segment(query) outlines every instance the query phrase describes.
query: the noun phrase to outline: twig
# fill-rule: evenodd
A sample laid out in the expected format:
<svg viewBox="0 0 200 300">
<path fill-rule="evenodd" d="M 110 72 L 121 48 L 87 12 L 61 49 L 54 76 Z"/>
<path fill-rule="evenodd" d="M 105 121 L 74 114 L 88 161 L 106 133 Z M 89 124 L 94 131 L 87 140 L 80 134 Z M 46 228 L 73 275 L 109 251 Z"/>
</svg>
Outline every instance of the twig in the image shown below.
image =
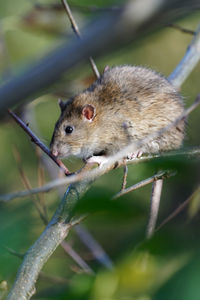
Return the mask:
<svg viewBox="0 0 200 300">
<path fill-rule="evenodd" d="M 177 66 L 170 76 L 168 78 L 172 83 L 174 86 L 179 88 L 185 80 L 195 67 L 200 59 L 200 25 L 199 25 L 192 40 L 192 41 L 188 47 L 186 52 L 180 63 Z"/>
<path fill-rule="evenodd" d="M 122 184 L 121 191 L 124 191 L 126 187 L 127 181 L 128 170 L 128 166 L 127 166 L 126 162 L 124 162 L 123 169 L 123 179 Z"/>
<path fill-rule="evenodd" d="M 156 229 L 155 231 L 158 231 L 159 230 L 170 221 L 180 213 L 189 203 L 193 198 L 194 194 L 199 190 L 200 190 L 200 189 L 199 185 L 198 187 L 192 194 L 189 198 L 188 198 L 182 203 L 163 221 L 162 222 Z"/>
<path fill-rule="evenodd" d="M 74 32 L 79 39 L 81 39 L 81 34 L 79 30 L 78 26 L 73 16 L 70 8 L 67 2 L 67 0 L 61 0 L 66 12 L 71 23 L 72 28 Z M 100 78 L 100 74 L 94 61 L 92 57 L 90 55 L 89 59 L 91 66 L 95 76 L 96 76 L 97 79 Z"/>
<path fill-rule="evenodd" d="M 145 186 L 157 180 L 161 179 L 168 178 L 175 175 L 175 172 L 166 171 L 162 171 L 150 177 L 137 183 L 130 187 L 121 191 L 112 197 L 112 199 L 116 199 L 135 190 Z"/>
<path fill-rule="evenodd" d="M 74 228 L 79 235 L 79 236 L 81 240 L 91 251 L 93 256 L 104 266 L 108 269 L 113 269 L 113 264 L 111 260 L 99 243 L 95 240 L 87 230 L 82 226 L 79 225 Z"/>
<path fill-rule="evenodd" d="M 62 162 L 62 161 L 56 158 L 50 151 L 38 138 L 32 131 L 28 126 L 28 125 L 23 122 L 16 114 L 9 109 L 8 108 L 8 112 L 13 118 L 27 134 L 31 137 L 31 141 L 35 143 L 38 147 L 50 157 L 64 173 L 66 175 L 71 175 L 70 171 L 67 168 Z"/>
<path fill-rule="evenodd" d="M 23 183 L 25 188 L 29 190 L 33 189 L 28 178 L 25 174 L 24 169 L 23 169 L 20 155 L 16 147 L 15 149 L 14 147 L 13 151 L 15 158 L 15 159 L 17 163 L 18 171 L 19 171 L 22 182 Z M 36 209 L 39 214 L 40 217 L 44 224 L 45 225 L 49 224 L 48 223 L 48 220 L 38 201 L 39 199 L 38 195 L 32 195 L 32 197 L 31 198 Z"/>
<path fill-rule="evenodd" d="M 85 261 L 79 256 L 67 242 L 63 241 L 61 244 L 61 245 L 65 251 L 66 251 L 68 255 L 70 255 L 73 259 L 82 269 L 85 273 L 92 274 L 94 275 L 94 272 L 93 271 Z"/>
<path fill-rule="evenodd" d="M 180 31 L 187 34 L 194 35 L 195 35 L 195 31 L 185 28 L 182 27 L 176 24 L 170 23 L 172 24 L 168 24 L 167 27 L 171 27 Z"/>
<path fill-rule="evenodd" d="M 152 236 L 154 232 L 158 215 L 159 206 L 160 202 L 161 195 L 163 183 L 163 179 L 157 179 L 159 180 L 155 180 L 152 186 L 152 192 L 150 208 L 150 212 L 149 221 L 147 227 L 147 231 L 146 235 L 147 239 L 150 239 Z"/>
</svg>

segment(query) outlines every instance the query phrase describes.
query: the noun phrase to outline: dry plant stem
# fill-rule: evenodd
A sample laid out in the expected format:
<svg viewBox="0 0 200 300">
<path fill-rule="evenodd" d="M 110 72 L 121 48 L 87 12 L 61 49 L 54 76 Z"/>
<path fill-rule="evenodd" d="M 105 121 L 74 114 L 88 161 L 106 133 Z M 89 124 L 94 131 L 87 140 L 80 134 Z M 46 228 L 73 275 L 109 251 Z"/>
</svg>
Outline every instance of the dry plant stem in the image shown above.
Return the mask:
<svg viewBox="0 0 200 300">
<path fill-rule="evenodd" d="M 180 88 L 180 87 L 195 67 L 200 59 L 200 24 L 192 40 L 192 41 L 188 47 L 186 52 L 183 58 L 172 73 L 168 78 L 172 83 L 175 87 Z"/>
<path fill-rule="evenodd" d="M 61 0 L 66 12 L 71 23 L 72 28 L 74 32 L 80 40 L 81 36 L 81 35 L 77 24 L 73 16 L 70 8 L 67 2 L 67 0 Z M 100 74 L 94 61 L 92 57 L 90 55 L 89 59 L 91 66 L 95 76 L 96 76 L 97 79 L 100 78 Z"/>
<path fill-rule="evenodd" d="M 87 246 L 91 251 L 92 255 L 104 266 L 108 269 L 112 270 L 113 268 L 113 264 L 111 260 L 99 243 L 93 238 L 90 234 L 83 226 L 77 225 L 76 227 L 75 225 L 75 230 L 78 232 L 79 236 L 83 243 L 87 245 Z"/>
<path fill-rule="evenodd" d="M 196 190 L 192 193 L 192 195 L 188 198 L 175 209 L 161 224 L 157 227 L 155 231 L 158 231 L 159 230 L 170 221 L 180 213 L 189 203 L 193 198 L 194 194 L 199 190 L 200 190 L 200 186 L 198 186 Z"/>
<path fill-rule="evenodd" d="M 175 175 L 175 172 L 163 171 L 160 172 L 146 179 L 139 182 L 132 186 L 121 191 L 115 195 L 114 195 L 112 199 L 117 199 L 122 196 L 131 192 L 135 190 L 143 187 L 151 183 L 157 181 L 155 180 L 161 179 L 168 178 Z"/>
<path fill-rule="evenodd" d="M 150 208 L 150 212 L 149 221 L 147 227 L 147 231 L 146 235 L 147 239 L 150 239 L 152 236 L 154 232 L 156 224 L 158 213 L 160 201 L 162 189 L 163 183 L 163 179 L 155 180 L 152 186 L 152 192 Z"/>
<path fill-rule="evenodd" d="M 70 172 L 65 165 L 61 161 L 51 154 L 50 150 L 45 146 L 31 130 L 28 126 L 28 125 L 23 122 L 16 114 L 9 109 L 8 111 L 9 113 L 12 117 L 20 126 L 31 138 L 32 143 L 33 142 L 55 162 L 59 168 L 63 171 L 65 175 L 69 175 L 71 174 Z"/>
<path fill-rule="evenodd" d="M 61 244 L 61 245 L 66 252 L 73 258 L 73 260 L 77 262 L 77 263 L 82 269 L 85 273 L 92 274 L 94 275 L 94 272 L 93 271 L 85 261 L 79 256 L 67 242 L 63 241 Z"/>
<path fill-rule="evenodd" d="M 128 168 L 126 163 L 124 163 L 123 168 L 123 179 L 121 191 L 124 191 L 126 187 L 127 182 Z"/>
<path fill-rule="evenodd" d="M 42 234 L 38 239 L 27 252 L 25 256 L 22 264 L 18 272 L 17 278 L 7 299 L 11 300 L 22 299 L 30 299 L 35 292 L 35 283 L 38 277 L 40 271 L 42 267 L 60 243 L 64 240 L 72 226 L 73 226 L 80 222 L 81 218 L 73 220 L 74 208 L 79 199 L 87 190 L 89 186 L 90 181 L 85 180 L 78 184 L 71 185 L 68 189 L 54 215 Z"/>
<path fill-rule="evenodd" d="M 166 26 L 171 27 L 180 31 L 187 34 L 194 35 L 195 33 L 195 31 L 185 28 L 182 27 L 176 24 L 169 24 Z"/>
</svg>

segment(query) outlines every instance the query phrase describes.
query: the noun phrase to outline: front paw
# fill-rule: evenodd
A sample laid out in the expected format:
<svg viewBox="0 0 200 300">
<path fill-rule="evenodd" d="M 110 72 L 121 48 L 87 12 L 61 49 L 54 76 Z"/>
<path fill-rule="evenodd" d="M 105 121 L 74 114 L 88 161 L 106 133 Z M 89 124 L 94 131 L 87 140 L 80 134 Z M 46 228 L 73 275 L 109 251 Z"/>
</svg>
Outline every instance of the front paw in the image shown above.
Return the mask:
<svg viewBox="0 0 200 300">
<path fill-rule="evenodd" d="M 87 163 L 92 163 L 92 164 L 96 163 L 100 166 L 98 167 L 101 167 L 108 162 L 108 158 L 105 156 L 93 156 L 86 160 Z"/>
</svg>

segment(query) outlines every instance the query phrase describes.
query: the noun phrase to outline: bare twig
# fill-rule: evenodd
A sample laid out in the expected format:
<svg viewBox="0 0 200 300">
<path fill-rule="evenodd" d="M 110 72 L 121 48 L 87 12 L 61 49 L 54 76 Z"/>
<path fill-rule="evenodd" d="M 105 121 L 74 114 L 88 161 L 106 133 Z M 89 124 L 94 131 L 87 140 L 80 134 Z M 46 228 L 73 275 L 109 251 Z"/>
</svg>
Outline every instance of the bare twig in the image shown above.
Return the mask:
<svg viewBox="0 0 200 300">
<path fill-rule="evenodd" d="M 160 201 L 162 189 L 163 183 L 163 179 L 157 179 L 159 180 L 155 180 L 152 186 L 152 193 L 151 200 L 149 221 L 147 227 L 147 231 L 146 235 L 147 239 L 151 238 L 154 232 L 156 224 L 158 213 Z"/>
<path fill-rule="evenodd" d="M 192 41 L 188 47 L 186 52 L 180 63 L 177 66 L 170 76 L 168 78 L 172 83 L 175 87 L 179 88 L 185 80 L 195 67 L 200 59 L 200 25 L 199 25 L 192 40 Z"/>
<path fill-rule="evenodd" d="M 74 32 L 80 40 L 81 37 L 81 34 L 79 30 L 78 26 L 73 16 L 70 8 L 67 2 L 67 0 L 61 0 L 62 2 L 69 19 L 71 23 L 72 28 Z M 90 55 L 89 59 L 91 66 L 95 76 L 96 76 L 97 79 L 100 78 L 100 74 L 94 61 L 92 57 Z"/>
<path fill-rule="evenodd" d="M 189 203 L 193 198 L 197 191 L 200 190 L 200 189 L 199 185 L 198 187 L 192 194 L 189 198 L 188 198 L 182 203 L 163 221 L 162 222 L 156 229 L 156 231 L 160 230 L 161 228 L 169 222 L 181 212 L 182 212 L 182 211 Z"/>
<path fill-rule="evenodd" d="M 99 243 L 95 240 L 87 230 L 82 226 L 78 225 L 79 226 L 75 226 L 75 229 L 79 235 L 79 236 L 81 240 L 91 251 L 93 256 L 104 266 L 108 269 L 113 269 L 113 264 L 111 260 Z"/>
<path fill-rule="evenodd" d="M 166 171 L 162 171 L 146 179 L 139 182 L 128 188 L 121 191 L 112 197 L 112 199 L 116 199 L 135 190 L 145 186 L 160 179 L 168 178 L 175 175 L 175 172 Z"/>
<path fill-rule="evenodd" d="M 128 165 L 127 167 L 126 161 L 123 166 L 123 179 L 122 184 L 121 191 L 124 191 L 126 187 L 127 181 L 128 169 Z"/>
<path fill-rule="evenodd" d="M 90 274 L 94 274 L 93 270 L 92 270 L 86 262 L 79 256 L 67 242 L 63 241 L 61 244 L 61 245 L 65 251 L 66 251 L 68 255 L 70 255 L 77 264 L 81 267 L 84 272 Z"/>
<path fill-rule="evenodd" d="M 183 27 L 176 24 L 171 23 L 171 24 L 166 25 L 169 27 L 171 27 L 180 31 L 187 34 L 194 35 L 195 35 L 195 31 L 185 28 L 183 28 Z"/>
<path fill-rule="evenodd" d="M 71 175 L 70 171 L 67 168 L 62 162 L 53 155 L 52 154 L 50 151 L 38 138 L 31 130 L 28 126 L 28 125 L 23 122 L 16 114 L 9 109 L 8 111 L 9 113 L 13 118 L 27 134 L 31 137 L 31 141 L 33 142 L 55 162 L 59 168 L 63 171 L 65 175 Z"/>
</svg>

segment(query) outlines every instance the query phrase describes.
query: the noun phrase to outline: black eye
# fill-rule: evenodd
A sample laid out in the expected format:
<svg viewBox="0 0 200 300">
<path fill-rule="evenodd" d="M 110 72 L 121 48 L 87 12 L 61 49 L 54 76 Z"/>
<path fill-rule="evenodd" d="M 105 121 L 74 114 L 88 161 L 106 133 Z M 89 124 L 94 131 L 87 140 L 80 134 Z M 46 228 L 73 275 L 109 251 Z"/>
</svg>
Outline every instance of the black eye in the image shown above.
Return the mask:
<svg viewBox="0 0 200 300">
<path fill-rule="evenodd" d="M 66 134 L 71 134 L 73 131 L 73 127 L 71 126 L 66 126 L 65 130 Z"/>
</svg>

